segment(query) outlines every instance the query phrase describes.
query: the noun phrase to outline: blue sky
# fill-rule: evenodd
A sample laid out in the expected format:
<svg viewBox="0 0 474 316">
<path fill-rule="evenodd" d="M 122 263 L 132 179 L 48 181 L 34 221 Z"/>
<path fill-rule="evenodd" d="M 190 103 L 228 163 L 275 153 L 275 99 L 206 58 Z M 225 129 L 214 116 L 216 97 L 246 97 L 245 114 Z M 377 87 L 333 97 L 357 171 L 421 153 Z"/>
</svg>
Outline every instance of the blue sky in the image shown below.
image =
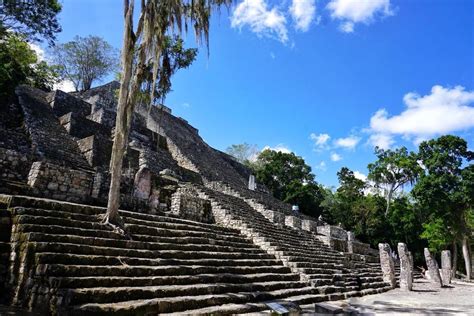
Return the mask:
<svg viewBox="0 0 474 316">
<path fill-rule="evenodd" d="M 200 135 L 213 147 L 224 151 L 228 145 L 246 142 L 262 147 L 288 149 L 305 158 L 312 167 L 318 181 L 326 185 L 337 185 L 336 172 L 344 165 L 362 175 L 367 173 L 366 165 L 374 160 L 373 145 L 393 148 L 404 145 L 413 150 L 421 140 L 449 133 L 465 137 L 472 149 L 474 141 L 474 0 L 281 0 L 238 0 L 228 12 L 225 8 L 212 19 L 210 35 L 210 56 L 202 47 L 197 60 L 191 67 L 176 74 L 173 81 L 173 91 L 165 101 L 175 114 L 183 117 L 200 130 Z M 70 40 L 75 36 L 98 35 L 120 49 L 122 34 L 122 0 L 64 0 L 60 19 L 64 31 L 57 36 L 60 43 Z M 186 41 L 189 47 L 196 47 L 192 36 Z"/>
</svg>

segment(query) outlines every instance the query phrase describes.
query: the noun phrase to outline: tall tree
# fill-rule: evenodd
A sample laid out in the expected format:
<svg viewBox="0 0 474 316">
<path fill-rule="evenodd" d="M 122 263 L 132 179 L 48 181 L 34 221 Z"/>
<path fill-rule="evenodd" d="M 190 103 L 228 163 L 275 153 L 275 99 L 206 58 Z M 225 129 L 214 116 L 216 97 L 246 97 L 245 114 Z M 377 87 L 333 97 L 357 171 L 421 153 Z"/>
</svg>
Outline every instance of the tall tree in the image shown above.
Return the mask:
<svg viewBox="0 0 474 316">
<path fill-rule="evenodd" d="M 13 96 L 15 87 L 20 84 L 27 84 L 45 90 L 50 90 L 59 78 L 56 68 L 48 65 L 45 61 L 39 61 L 38 57 L 35 52 L 23 38 L 19 35 L 10 34 L 6 39 L 0 41 L 0 103 L 8 102 L 9 98 Z"/>
<path fill-rule="evenodd" d="M 256 158 L 258 154 L 259 151 L 256 145 L 252 145 L 245 143 L 241 143 L 243 144 L 234 144 L 226 148 L 226 153 L 233 157 L 239 162 L 248 166 L 251 160 Z"/>
<path fill-rule="evenodd" d="M 152 65 L 153 77 L 154 81 L 158 80 L 159 71 L 162 66 L 160 62 L 163 51 L 166 36 L 176 31 L 181 32 L 183 28 L 187 30 L 189 25 L 193 26 L 198 43 L 203 40 L 208 47 L 211 9 L 230 4 L 230 0 L 202 0 L 196 1 L 170 0 L 166 1 L 156 0 L 141 0 L 141 11 L 138 18 L 137 29 L 133 27 L 135 1 L 124 0 L 124 17 L 125 21 L 121 62 L 122 72 L 117 109 L 116 125 L 110 165 L 111 182 L 108 199 L 107 212 L 104 217 L 104 223 L 121 226 L 121 221 L 118 211 L 120 200 L 120 186 L 123 158 L 127 143 L 134 110 L 146 72 L 147 65 Z M 150 96 L 150 103 L 155 99 L 155 89 L 151 89 Z M 134 64 L 135 50 L 136 46 L 136 63 Z M 154 82 L 152 87 L 157 86 Z"/>
<path fill-rule="evenodd" d="M 260 153 L 254 166 L 256 167 L 256 177 L 259 182 L 265 184 L 276 198 L 286 202 L 298 205 L 301 211 L 305 214 L 318 217 L 321 213 L 321 209 L 320 204 L 324 196 L 323 189 L 316 183 L 314 174 L 311 171 L 311 167 L 306 164 L 303 158 L 297 156 L 293 153 L 283 153 L 267 149 Z"/>
<path fill-rule="evenodd" d="M 57 19 L 57 15 L 61 10 L 61 4 L 56 0 L 2 0 L 0 3 L 0 39 L 12 32 L 25 36 L 29 40 L 37 40 L 41 37 L 45 38 L 50 44 L 54 44 L 55 34 L 61 31 L 60 25 Z"/>
<path fill-rule="evenodd" d="M 375 152 L 378 160 L 368 165 L 369 172 L 368 179 L 374 181 L 377 187 L 383 189 L 386 200 L 386 207 L 385 214 L 388 215 L 391 201 L 392 201 L 394 193 L 405 185 L 410 183 L 413 184 L 422 170 L 418 163 L 416 154 L 408 151 L 406 147 L 402 147 L 394 150 L 386 150 L 376 147 Z"/>
<path fill-rule="evenodd" d="M 85 90 L 89 90 L 94 82 L 103 78 L 115 69 L 117 62 L 117 55 L 116 51 L 110 44 L 100 37 L 96 36 L 81 37 L 76 36 L 73 41 L 57 45 L 53 50 L 53 56 L 56 64 L 60 66 L 63 77 L 73 83 L 76 91 Z"/>
<path fill-rule="evenodd" d="M 427 219 L 422 236 L 428 240 L 431 248 L 438 250 L 451 244 L 461 242 L 466 270 L 468 279 L 470 278 L 471 268 L 469 242 L 469 238 L 472 232 L 469 219 L 473 207 L 472 188 L 472 165 L 462 167 L 474 158 L 474 153 L 468 150 L 466 140 L 456 136 L 449 135 L 421 143 L 419 149 L 419 157 L 424 167 L 424 172 L 411 192 L 416 199 L 419 207 L 423 210 Z"/>
</svg>

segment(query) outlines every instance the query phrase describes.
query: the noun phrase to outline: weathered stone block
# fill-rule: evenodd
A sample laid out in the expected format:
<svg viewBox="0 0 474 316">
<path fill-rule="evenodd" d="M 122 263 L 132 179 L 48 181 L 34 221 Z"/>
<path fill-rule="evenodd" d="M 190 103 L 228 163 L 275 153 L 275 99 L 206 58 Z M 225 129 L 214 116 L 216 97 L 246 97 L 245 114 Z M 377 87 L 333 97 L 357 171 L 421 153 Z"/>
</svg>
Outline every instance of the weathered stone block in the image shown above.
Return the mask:
<svg viewBox="0 0 474 316">
<path fill-rule="evenodd" d="M 140 168 L 140 170 L 136 173 L 134 183 L 134 196 L 140 199 L 146 200 L 149 198 L 151 191 L 152 187 L 151 182 L 151 173 L 149 169 L 147 168 Z"/>
<path fill-rule="evenodd" d="M 400 288 L 403 290 L 411 291 L 413 286 L 413 277 L 412 266 L 411 261 L 409 256 L 410 256 L 407 246 L 403 243 L 398 243 L 398 253 L 400 260 L 400 278 L 399 282 L 400 284 Z"/>
<path fill-rule="evenodd" d="M 302 220 L 302 229 L 308 231 L 313 232 L 317 232 L 317 223 L 316 221 L 308 220 Z"/>
<path fill-rule="evenodd" d="M 452 271 L 452 264 L 451 251 L 449 250 L 443 250 L 441 254 L 441 275 L 443 283 L 443 285 L 448 285 L 451 283 Z"/>
<path fill-rule="evenodd" d="M 428 248 L 424 248 L 424 254 L 426 262 L 428 269 L 429 276 L 432 283 L 440 287 L 442 287 L 443 284 L 441 278 L 439 270 L 439 266 L 435 258 L 433 257 Z"/>
<path fill-rule="evenodd" d="M 392 258 L 391 255 L 391 249 L 388 243 L 379 243 L 379 249 L 381 269 L 382 269 L 383 277 L 384 282 L 388 283 L 392 288 L 395 288 L 396 284 L 395 275 L 394 263 Z"/>
<path fill-rule="evenodd" d="M 303 228 L 302 227 L 302 223 L 301 219 L 295 216 L 286 216 L 285 219 L 285 225 L 288 226 L 299 229 Z"/>
</svg>

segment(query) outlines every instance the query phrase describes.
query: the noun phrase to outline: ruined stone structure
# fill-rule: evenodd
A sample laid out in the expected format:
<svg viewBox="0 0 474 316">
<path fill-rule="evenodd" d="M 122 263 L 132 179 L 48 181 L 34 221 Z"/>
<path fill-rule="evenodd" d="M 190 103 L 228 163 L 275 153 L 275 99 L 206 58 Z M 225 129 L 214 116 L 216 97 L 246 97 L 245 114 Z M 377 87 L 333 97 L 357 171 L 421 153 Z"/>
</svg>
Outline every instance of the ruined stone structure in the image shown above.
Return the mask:
<svg viewBox="0 0 474 316">
<path fill-rule="evenodd" d="M 383 275 L 383 279 L 386 283 L 390 284 L 391 288 L 396 288 L 395 270 L 393 258 L 391 256 L 391 249 L 389 244 L 385 243 L 380 243 L 379 245 L 380 261 L 381 266 Z"/>
<path fill-rule="evenodd" d="M 451 283 L 452 273 L 452 264 L 451 251 L 449 250 L 443 250 L 441 254 L 441 276 L 443 284 L 444 285 L 448 285 Z"/>
<path fill-rule="evenodd" d="M 443 284 L 440 273 L 439 268 L 438 262 L 437 262 L 435 257 L 433 256 L 432 255 L 428 248 L 424 248 L 424 254 L 428 271 L 429 277 L 432 283 L 436 285 L 437 286 L 441 287 Z"/>
<path fill-rule="evenodd" d="M 400 276 L 399 280 L 400 288 L 404 290 L 411 291 L 413 286 L 413 265 L 411 256 L 405 243 L 398 243 L 398 253 L 400 260 Z"/>
<path fill-rule="evenodd" d="M 134 117 L 122 175 L 121 199 L 123 216 L 129 236 L 124 236 L 99 223 L 98 215 L 104 213 L 110 179 L 108 169 L 114 132 L 117 83 L 111 83 L 85 92 L 70 94 L 59 91 L 49 93 L 23 86 L 17 89 L 18 101 L 0 110 L 0 296 L 5 304 L 16 305 L 51 314 L 86 315 L 116 313 L 123 315 L 169 313 L 238 313 L 267 310 L 266 301 L 279 300 L 302 305 L 386 291 L 392 287 L 391 280 L 384 282 L 378 261 L 378 252 L 357 240 L 353 234 L 306 216 L 292 213 L 291 206 L 272 197 L 266 188 L 252 180 L 250 171 L 226 154 L 212 148 L 204 142 L 195 128 L 163 106 L 149 109 L 138 106 Z"/>
</svg>

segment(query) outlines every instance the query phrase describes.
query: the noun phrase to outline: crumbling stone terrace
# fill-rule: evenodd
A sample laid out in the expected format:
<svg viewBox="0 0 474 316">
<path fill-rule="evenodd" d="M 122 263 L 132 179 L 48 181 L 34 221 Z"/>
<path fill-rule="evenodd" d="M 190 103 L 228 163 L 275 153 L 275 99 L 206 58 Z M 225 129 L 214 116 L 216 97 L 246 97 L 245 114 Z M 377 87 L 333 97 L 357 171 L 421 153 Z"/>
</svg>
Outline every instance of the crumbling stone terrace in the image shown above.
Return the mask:
<svg viewBox="0 0 474 316">
<path fill-rule="evenodd" d="M 164 106 L 150 109 L 138 106 L 134 117 L 122 175 L 121 210 L 129 236 L 124 236 L 101 224 L 97 216 L 104 213 L 110 179 L 108 169 L 114 132 L 117 82 L 113 82 L 84 92 L 71 94 L 60 91 L 48 93 L 23 85 L 16 90 L 17 101 L 1 110 L 0 131 L 0 278 L 2 303 L 51 314 L 86 315 L 115 313 L 125 315 L 171 313 L 207 314 L 218 313 L 228 314 L 269 310 L 267 302 L 292 303 L 300 306 L 387 291 L 393 287 L 392 279 L 385 278 L 379 263 L 379 252 L 358 241 L 353 234 L 310 217 L 292 213 L 291 206 L 272 197 L 263 185 L 248 187 L 251 171 L 228 156 L 204 143 L 196 128 Z"/>
</svg>

